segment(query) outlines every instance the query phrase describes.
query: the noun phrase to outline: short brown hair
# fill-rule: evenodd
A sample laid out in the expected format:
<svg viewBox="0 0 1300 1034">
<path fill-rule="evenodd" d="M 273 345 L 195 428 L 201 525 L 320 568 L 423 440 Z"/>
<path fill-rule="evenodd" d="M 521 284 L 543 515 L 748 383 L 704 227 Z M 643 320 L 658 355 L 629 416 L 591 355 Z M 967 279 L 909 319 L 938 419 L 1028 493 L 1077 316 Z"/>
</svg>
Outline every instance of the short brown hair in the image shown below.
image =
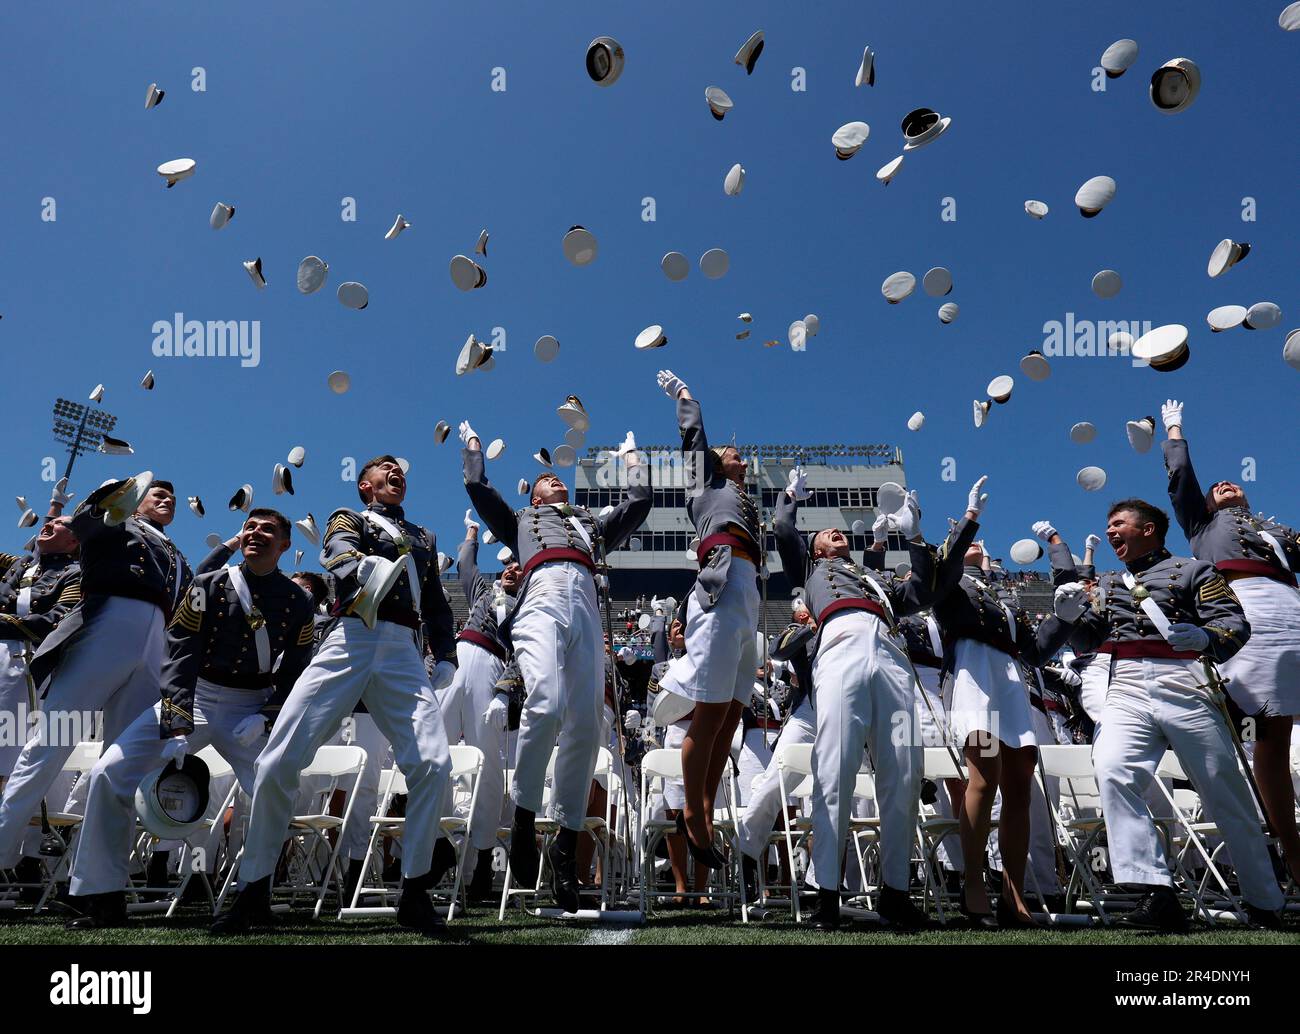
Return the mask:
<svg viewBox="0 0 1300 1034">
<path fill-rule="evenodd" d="M 1131 511 L 1137 514 L 1139 519 L 1143 523 L 1152 523 L 1155 527 L 1159 540 L 1163 543 L 1166 537 L 1169 526 L 1169 517 L 1163 510 L 1144 500 L 1136 498 L 1129 498 L 1112 503 L 1107 513 L 1108 519 L 1119 511 Z"/>
<path fill-rule="evenodd" d="M 367 503 L 370 501 L 362 491 L 360 487 L 361 483 L 366 480 L 366 476 L 369 471 L 385 463 L 399 464 L 397 458 L 388 454 L 378 456 L 374 457 L 364 463 L 357 476 L 358 494 L 362 501 Z"/>
</svg>

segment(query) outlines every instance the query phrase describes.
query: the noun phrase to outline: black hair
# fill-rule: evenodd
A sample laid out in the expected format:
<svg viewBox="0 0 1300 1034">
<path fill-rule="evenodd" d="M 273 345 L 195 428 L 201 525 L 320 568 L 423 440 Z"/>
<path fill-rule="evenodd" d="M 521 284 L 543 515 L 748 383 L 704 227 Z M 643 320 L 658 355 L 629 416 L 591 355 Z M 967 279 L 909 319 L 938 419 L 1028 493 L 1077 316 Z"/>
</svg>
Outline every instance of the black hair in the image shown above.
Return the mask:
<svg viewBox="0 0 1300 1034">
<path fill-rule="evenodd" d="M 1163 510 L 1144 500 L 1137 498 L 1128 498 L 1112 503 L 1107 513 L 1107 520 L 1118 511 L 1131 511 L 1136 513 L 1141 523 L 1150 523 L 1154 525 L 1160 542 L 1164 543 L 1169 527 L 1169 517 Z"/>
</svg>

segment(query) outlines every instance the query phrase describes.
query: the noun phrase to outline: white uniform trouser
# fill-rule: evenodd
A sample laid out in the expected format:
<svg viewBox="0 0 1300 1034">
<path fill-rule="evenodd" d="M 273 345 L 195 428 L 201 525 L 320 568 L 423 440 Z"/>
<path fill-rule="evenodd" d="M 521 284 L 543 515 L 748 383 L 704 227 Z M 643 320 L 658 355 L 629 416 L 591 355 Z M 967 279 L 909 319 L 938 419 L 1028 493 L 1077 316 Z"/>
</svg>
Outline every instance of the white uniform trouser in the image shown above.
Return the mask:
<svg viewBox="0 0 1300 1034">
<path fill-rule="evenodd" d="M 772 762 L 775 744 L 779 735 L 779 730 L 772 730 L 756 727 L 746 730 L 739 724 L 737 730 L 742 736 L 736 764 L 738 804 L 745 808 L 751 800 L 753 784 L 767 769 Z M 714 800 L 722 800 L 720 795 Z"/>
<path fill-rule="evenodd" d="M 25 712 L 29 706 L 29 692 L 27 682 L 27 668 L 21 642 L 0 639 L 0 715 L 6 716 L 0 730 L 0 779 L 7 778 L 12 771 L 27 738 L 27 728 L 18 726 L 17 716 Z"/>
<path fill-rule="evenodd" d="M 142 779 L 161 766 L 161 753 L 168 740 L 159 737 L 161 710 L 161 702 L 144 711 L 103 753 L 91 772 L 86 811 L 71 869 L 71 893 L 77 896 L 122 891 L 127 885 L 129 859 L 135 827 L 135 793 Z M 246 790 L 253 785 L 253 765 L 267 739 L 264 735 L 246 747 L 234 738 L 234 728 L 244 719 L 259 712 L 266 699 L 267 691 L 238 689 L 216 685 L 200 678 L 196 682 L 193 712 L 194 730 L 186 736 L 190 755 L 211 744 L 231 766 L 242 788 Z"/>
<path fill-rule="evenodd" d="M 1198 662 L 1173 659 L 1116 659 L 1104 710 L 1101 731 L 1093 746 L 1093 758 L 1106 820 L 1112 872 L 1116 883 L 1171 886 L 1172 880 L 1163 846 L 1142 795 L 1150 787 L 1165 749 L 1172 747 L 1228 845 L 1243 895 L 1251 905 L 1271 910 L 1282 906 L 1282 895 L 1272 869 L 1255 800 L 1240 769 L 1228 725 L 1199 684 L 1203 679 Z"/>
<path fill-rule="evenodd" d="M 813 861 L 821 888 L 835 888 L 839 885 L 842 852 L 849 825 L 857 774 L 862 767 L 864 746 L 870 735 L 870 748 L 876 771 L 876 790 L 881 819 L 881 852 L 883 881 L 893 889 L 906 890 L 909 884 L 910 851 L 916 822 L 923 761 L 922 746 L 910 735 L 893 735 L 900 722 L 909 732 L 914 703 L 913 681 L 905 651 L 890 638 L 881 619 L 865 611 L 849 611 L 836 616 L 824 629 L 813 672 L 816 718 L 816 731 L 812 761 L 814 779 L 812 813 L 814 836 Z"/>
<path fill-rule="evenodd" d="M 594 583 L 589 569 L 570 561 L 542 564 L 531 573 L 524 598 L 511 627 L 512 642 L 527 693 L 520 720 L 516 766 L 510 795 L 517 806 L 535 813 L 541 810 L 547 769 L 553 747 L 558 749 L 553 778 L 552 816 L 564 829 L 582 830 L 600 742 L 603 695 L 603 639 Z"/>
<path fill-rule="evenodd" d="M 429 872 L 440 815 L 447 794 L 451 767 L 447 737 L 413 630 L 381 619 L 371 630 L 358 618 L 343 617 L 334 625 L 284 703 L 265 748 L 256 761 L 253 800 L 240 873 L 241 885 L 272 875 L 288 828 L 300 773 L 361 699 L 378 728 L 392 744 L 396 763 L 406 778 L 408 788 L 402 874 L 410 879 Z"/>
<path fill-rule="evenodd" d="M 360 861 L 365 857 L 371 834 L 370 818 L 377 813 L 380 773 L 391 764 L 392 748 L 370 714 L 359 712 L 346 717 L 337 735 L 326 742 L 360 746 L 366 753 L 366 762 L 356 794 L 356 799 L 343 831 L 344 844 L 343 851 L 346 859 Z M 393 843 L 400 845 L 400 838 Z"/>
<path fill-rule="evenodd" d="M 476 851 L 493 847 L 501 817 L 504 792 L 506 731 L 484 721 L 484 715 L 495 696 L 495 685 L 505 667 L 504 662 L 482 646 L 462 640 L 457 645 L 458 670 L 451 684 L 437 694 L 449 743 L 456 744 L 462 737 L 467 745 L 478 747 L 484 755 L 483 766 L 478 783 L 475 807 L 469 818 L 472 845 Z"/>
<path fill-rule="evenodd" d="M 0 809 L 0 867 L 11 867 L 19 861 L 21 843 L 29 822 L 77 743 L 65 742 L 78 725 L 77 721 L 59 722 L 59 714 L 102 712 L 103 742 L 112 743 L 129 723 L 159 697 L 159 681 L 164 643 L 164 614 L 157 606 L 143 601 L 112 596 L 72 642 L 66 646 L 52 677 L 41 710 L 53 719 L 27 742 L 7 783 Z M 81 738 L 90 738 L 90 725 L 82 720 Z"/>
<path fill-rule="evenodd" d="M 742 852 L 753 859 L 760 859 L 768 845 L 769 837 L 775 827 L 782 805 L 778 767 L 774 758 L 758 778 L 752 781 L 748 799 L 737 828 L 738 840 Z M 815 717 L 810 696 L 806 696 L 785 723 L 775 744 L 778 751 L 783 744 L 801 744 L 813 742 L 815 737 Z"/>
</svg>

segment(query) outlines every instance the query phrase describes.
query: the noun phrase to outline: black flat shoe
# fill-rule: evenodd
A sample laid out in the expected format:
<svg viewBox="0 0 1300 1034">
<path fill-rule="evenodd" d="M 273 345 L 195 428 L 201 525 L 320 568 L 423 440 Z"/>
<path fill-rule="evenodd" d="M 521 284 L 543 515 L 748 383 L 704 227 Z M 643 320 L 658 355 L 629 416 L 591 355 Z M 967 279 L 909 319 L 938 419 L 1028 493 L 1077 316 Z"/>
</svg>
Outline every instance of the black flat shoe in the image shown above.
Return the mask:
<svg viewBox="0 0 1300 1034">
<path fill-rule="evenodd" d="M 702 847 L 696 844 L 692 839 L 687 828 L 683 812 L 679 811 L 676 817 L 676 832 L 685 838 L 690 855 L 695 862 L 713 869 L 725 869 L 726 861 L 712 846 Z"/>
<path fill-rule="evenodd" d="M 813 929 L 825 932 L 833 932 L 839 930 L 841 924 L 840 909 L 840 895 L 838 890 L 830 890 L 820 889 L 818 893 L 818 908 L 811 918 L 810 924 Z"/>
<path fill-rule="evenodd" d="M 535 827 L 532 822 L 522 824 L 517 813 L 511 828 L 509 859 L 513 883 L 520 887 L 531 887 L 536 885 L 538 879 L 539 863 L 539 853 L 535 837 Z"/>
<path fill-rule="evenodd" d="M 70 930 L 83 931 L 120 928 L 127 926 L 126 892 L 111 892 L 101 894 L 89 895 L 81 900 L 84 904 L 83 914 L 66 923 L 66 928 Z"/>
<path fill-rule="evenodd" d="M 405 928 L 414 930 L 426 936 L 434 937 L 444 935 L 447 930 L 446 922 L 436 910 L 429 896 L 427 889 L 429 885 L 426 878 L 404 881 L 398 903 L 397 922 Z"/>
<path fill-rule="evenodd" d="M 271 877 L 267 876 L 249 883 L 238 892 L 231 908 L 217 917 L 210 930 L 213 935 L 221 936 L 247 933 L 254 925 L 268 924 L 272 921 L 271 904 Z"/>
<path fill-rule="evenodd" d="M 1041 929 L 1042 925 L 1039 921 L 1031 916 L 1027 917 L 1021 914 L 1011 903 L 1008 895 L 1002 894 L 999 898 L 996 914 L 996 924 L 998 929 Z"/>
<path fill-rule="evenodd" d="M 876 912 L 893 929 L 904 932 L 920 930 L 928 925 L 926 914 L 914 905 L 908 893 L 885 885 L 881 887 Z"/>
</svg>

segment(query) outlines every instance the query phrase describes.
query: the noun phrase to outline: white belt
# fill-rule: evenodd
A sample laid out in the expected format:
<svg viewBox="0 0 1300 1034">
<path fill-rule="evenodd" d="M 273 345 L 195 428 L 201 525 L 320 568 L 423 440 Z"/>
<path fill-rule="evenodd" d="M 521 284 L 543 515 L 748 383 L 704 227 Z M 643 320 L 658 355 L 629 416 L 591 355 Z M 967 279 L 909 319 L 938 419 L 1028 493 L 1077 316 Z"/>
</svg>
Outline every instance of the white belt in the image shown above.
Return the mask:
<svg viewBox="0 0 1300 1034">
<path fill-rule="evenodd" d="M 1155 601 L 1148 595 L 1137 601 L 1143 612 L 1166 641 L 1170 637 L 1171 623 Z M 1122 575 L 1123 582 L 1132 594 L 1138 585 L 1137 580 L 1131 572 L 1125 571 Z"/>
<path fill-rule="evenodd" d="M 1275 536 L 1268 532 L 1259 529 L 1258 534 L 1268 543 L 1278 558 L 1284 570 L 1290 572 L 1291 568 L 1286 555 L 1285 551 Z"/>
<path fill-rule="evenodd" d="M 249 624 L 253 628 L 260 672 L 265 673 L 271 671 L 271 649 L 265 618 L 258 609 L 253 606 L 250 590 L 243 572 L 240 566 L 234 565 L 227 568 L 229 580 Z"/>
</svg>

